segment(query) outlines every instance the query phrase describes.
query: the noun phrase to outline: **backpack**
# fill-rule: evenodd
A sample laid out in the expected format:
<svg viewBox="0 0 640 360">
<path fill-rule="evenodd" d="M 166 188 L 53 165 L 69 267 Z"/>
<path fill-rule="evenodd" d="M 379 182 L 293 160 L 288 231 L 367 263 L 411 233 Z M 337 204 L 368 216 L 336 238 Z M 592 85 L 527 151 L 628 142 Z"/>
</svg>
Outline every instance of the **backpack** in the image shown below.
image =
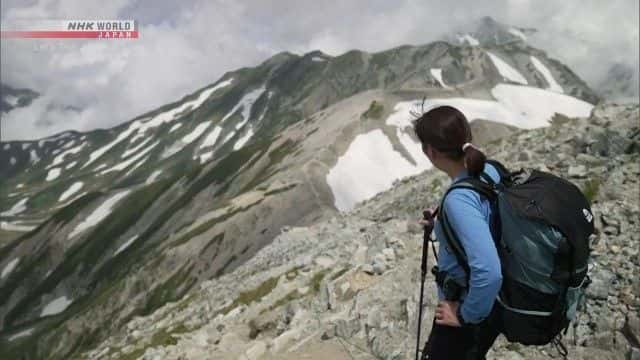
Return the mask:
<svg viewBox="0 0 640 360">
<path fill-rule="evenodd" d="M 456 181 L 445 193 L 439 208 L 446 241 L 469 278 L 469 268 L 464 250 L 448 220 L 443 204 L 448 193 L 457 188 L 466 188 L 474 190 L 490 201 L 491 208 L 490 227 L 501 263 L 503 281 L 494 307 L 500 308 L 491 315 L 497 316 L 502 332 L 509 341 L 527 345 L 560 344 L 561 331 L 568 328 L 584 295 L 585 289 L 590 281 L 587 274 L 590 251 L 589 238 L 594 231 L 593 215 L 588 201 L 576 185 L 551 173 L 530 169 L 522 169 L 516 172 L 510 172 L 498 161 L 486 160 L 498 170 L 501 178 L 498 184 L 485 173 L 479 174 L 486 182 L 476 177 L 469 177 Z"/>
</svg>

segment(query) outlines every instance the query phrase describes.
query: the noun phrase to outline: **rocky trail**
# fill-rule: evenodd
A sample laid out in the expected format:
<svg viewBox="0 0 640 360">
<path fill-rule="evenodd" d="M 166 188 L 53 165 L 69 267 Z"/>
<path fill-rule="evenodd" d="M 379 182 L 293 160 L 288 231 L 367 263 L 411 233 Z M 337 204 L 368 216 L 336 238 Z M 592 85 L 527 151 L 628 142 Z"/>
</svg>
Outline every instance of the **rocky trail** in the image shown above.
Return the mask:
<svg viewBox="0 0 640 360">
<path fill-rule="evenodd" d="M 429 170 L 421 174 L 398 181 L 393 188 L 361 203 L 353 211 L 307 227 L 284 227 L 274 241 L 237 269 L 214 280 L 204 282 L 180 301 L 166 305 L 147 317 L 136 317 L 126 325 L 126 332 L 110 338 L 84 357 L 94 359 L 413 359 L 419 290 L 422 233 L 417 221 L 422 209 L 436 204 L 449 182 L 445 175 Z M 533 167 L 558 174 L 577 184 L 591 200 L 598 230 L 592 244 L 591 283 L 583 310 L 564 338 L 571 359 L 640 359 L 640 258 L 640 206 L 640 134 L 638 105 L 597 105 L 590 117 L 574 119 L 557 116 L 551 126 L 534 130 L 521 130 L 482 146 L 490 158 L 498 159 L 510 168 Z M 559 358 L 553 346 L 527 347 L 509 343 L 501 336 L 489 354 L 489 359 L 538 359 Z M 433 278 L 429 274 L 425 287 L 424 340 L 428 334 L 436 298 Z"/>
</svg>

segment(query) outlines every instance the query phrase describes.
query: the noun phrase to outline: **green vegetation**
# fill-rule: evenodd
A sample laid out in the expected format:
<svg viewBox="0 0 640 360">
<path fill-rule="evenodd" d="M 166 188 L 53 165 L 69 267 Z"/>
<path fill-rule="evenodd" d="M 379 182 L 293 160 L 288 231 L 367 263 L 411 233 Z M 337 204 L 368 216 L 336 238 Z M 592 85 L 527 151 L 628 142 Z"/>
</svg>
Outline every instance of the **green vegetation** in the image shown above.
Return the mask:
<svg viewBox="0 0 640 360">
<path fill-rule="evenodd" d="M 260 311 L 261 314 L 274 310 L 293 301 L 304 297 L 311 294 L 316 294 L 319 292 L 322 281 L 331 270 L 325 269 L 318 272 L 311 278 L 309 285 L 313 291 L 303 295 L 297 289 L 293 290 L 270 306 Z M 286 273 L 286 277 L 289 279 L 295 278 L 302 266 L 299 266 Z M 346 272 L 349 268 L 345 268 L 332 276 L 330 280 L 334 280 Z"/>
<path fill-rule="evenodd" d="M 51 221 L 58 225 L 63 225 L 74 219 L 85 207 L 99 197 L 105 194 L 101 192 L 91 192 L 75 200 L 70 204 L 66 206 L 57 212 L 51 217 Z"/>
<path fill-rule="evenodd" d="M 241 292 L 237 298 L 228 306 L 222 309 L 219 313 L 226 314 L 241 305 L 248 305 L 253 302 L 258 301 L 271 292 L 277 285 L 279 277 L 272 277 L 267 280 L 254 289 L 243 292 Z"/>
<path fill-rule="evenodd" d="M 188 266 L 184 265 L 181 269 L 176 272 L 163 284 L 158 286 L 152 290 L 150 295 L 147 300 L 145 307 L 140 314 L 144 316 L 151 314 L 156 309 L 168 302 L 179 300 L 195 283 L 197 279 L 190 276 L 193 265 Z"/>
<path fill-rule="evenodd" d="M 223 274 L 232 262 L 236 260 L 237 258 L 237 256 L 235 254 L 231 256 L 221 268 L 216 271 L 215 276 L 217 277 Z"/>
<path fill-rule="evenodd" d="M 303 266 L 297 266 L 289 270 L 285 275 L 288 280 L 290 280 L 295 279 L 298 275 L 301 268 L 302 270 Z"/>
<path fill-rule="evenodd" d="M 297 290 L 293 290 L 286 295 L 282 298 L 279 299 L 273 304 L 267 308 L 261 310 L 259 315 L 261 315 L 265 313 L 276 309 L 293 301 L 303 297 L 303 295 L 296 289 Z"/>
<path fill-rule="evenodd" d="M 331 280 L 334 280 L 338 278 L 348 271 L 350 269 L 348 268 L 344 268 L 342 269 L 333 275 L 332 274 Z"/>
<path fill-rule="evenodd" d="M 131 194 L 121 201 L 112 213 L 108 216 L 93 229 L 84 242 L 80 242 L 66 252 L 64 260 L 54 269 L 45 282 L 40 282 L 27 293 L 7 314 L 4 323 L 10 325 L 18 318 L 30 310 L 33 305 L 39 301 L 42 296 L 52 291 L 61 282 L 76 273 L 91 274 L 95 265 L 100 263 L 100 259 L 107 259 L 93 274 L 91 287 L 95 286 L 106 280 L 108 284 L 115 278 L 115 273 L 121 269 L 118 265 L 124 256 L 111 257 L 109 249 L 115 246 L 115 241 L 138 220 L 139 216 L 145 211 L 170 184 L 165 181 L 160 181 L 143 188 Z M 65 208 L 66 214 L 57 213 L 52 219 L 54 222 L 71 220 L 67 216 L 80 211 L 88 202 L 88 195 L 69 205 L 74 211 Z M 43 251 L 38 257 L 23 266 L 20 272 L 20 279 L 27 278 L 27 274 L 36 273 L 35 268 L 46 260 L 47 252 Z M 2 289 L 0 297 L 0 304 L 4 301 L 2 297 L 10 295 L 10 291 Z M 8 289 L 15 289 L 13 282 L 4 284 L 12 287 Z M 90 296 L 85 296 L 84 301 L 92 301 Z M 127 251 L 138 245 L 134 242 Z M 77 300 L 72 306 L 81 306 Z"/>
<path fill-rule="evenodd" d="M 279 166 L 284 158 L 294 152 L 298 147 L 300 143 L 290 139 L 289 138 L 275 148 L 267 153 L 268 159 L 267 165 L 260 171 L 256 177 L 240 190 L 240 194 L 250 190 L 263 183 L 280 170 Z M 217 193 L 221 193 L 224 189 L 222 189 Z"/>
<path fill-rule="evenodd" d="M 299 184 L 295 183 L 292 183 L 280 188 L 275 189 L 267 191 L 264 195 L 267 196 L 274 195 L 283 192 L 287 191 L 294 188 Z"/>
<path fill-rule="evenodd" d="M 192 230 L 177 240 L 171 243 L 171 247 L 175 247 L 181 245 L 185 243 L 194 237 L 199 235 L 203 233 L 217 224 L 221 223 L 234 216 L 235 214 L 247 211 L 249 209 L 261 203 L 264 200 L 262 199 L 246 207 L 239 208 L 235 208 L 231 211 L 228 211 L 220 216 L 209 220 L 203 224 Z"/>
<path fill-rule="evenodd" d="M 131 352 L 120 356 L 118 360 L 136 360 L 141 357 L 148 348 L 161 347 L 173 345 L 177 345 L 178 340 L 172 335 L 182 333 L 189 331 L 181 324 L 174 329 L 170 332 L 165 328 L 159 330 L 158 332 L 154 333 L 149 343 L 137 348 Z"/>
<path fill-rule="evenodd" d="M 315 293 L 319 292 L 320 288 L 321 285 L 324 278 L 330 271 L 329 269 L 323 269 L 316 273 L 312 278 L 309 284 L 314 292 Z"/>
<path fill-rule="evenodd" d="M 584 185 L 582 191 L 585 196 L 591 205 L 599 193 L 601 182 L 602 181 L 598 178 L 593 178 L 588 180 L 587 180 Z"/>
<path fill-rule="evenodd" d="M 223 232 L 214 236 L 201 251 L 201 253 L 206 253 L 209 248 L 213 245 L 217 245 L 221 243 L 224 239 L 224 232 Z"/>
<path fill-rule="evenodd" d="M 378 101 L 374 100 L 375 101 L 372 101 L 368 109 L 361 115 L 361 119 L 380 119 L 384 111 L 384 105 Z"/>
<path fill-rule="evenodd" d="M 317 127 L 313 129 L 306 133 L 305 138 L 307 138 L 314 133 L 318 131 L 319 128 Z"/>
</svg>

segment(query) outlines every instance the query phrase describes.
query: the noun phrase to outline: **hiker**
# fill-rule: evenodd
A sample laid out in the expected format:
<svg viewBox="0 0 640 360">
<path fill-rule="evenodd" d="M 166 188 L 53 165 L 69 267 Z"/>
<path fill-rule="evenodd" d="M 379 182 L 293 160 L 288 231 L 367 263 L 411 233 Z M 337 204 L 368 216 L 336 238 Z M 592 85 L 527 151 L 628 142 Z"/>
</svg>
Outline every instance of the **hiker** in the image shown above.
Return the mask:
<svg viewBox="0 0 640 360">
<path fill-rule="evenodd" d="M 471 189 L 453 189 L 442 203 L 449 222 L 459 239 L 466 252 L 469 277 L 444 239 L 443 228 L 439 220 L 421 220 L 419 224 L 434 226 L 436 240 L 439 244 L 436 275 L 439 302 L 435 310 L 435 316 L 431 331 L 422 353 L 422 358 L 432 360 L 483 359 L 500 332 L 493 322 L 488 321 L 502 283 L 501 265 L 489 225 L 491 210 L 488 201 Z M 444 172 L 455 182 L 466 177 L 478 175 L 483 172 L 496 182 L 500 181 L 499 171 L 492 165 L 486 162 L 486 156 L 472 143 L 472 134 L 466 117 L 456 108 L 449 106 L 440 106 L 425 113 L 414 121 L 414 130 L 422 145 L 422 150 L 436 168 Z"/>
</svg>

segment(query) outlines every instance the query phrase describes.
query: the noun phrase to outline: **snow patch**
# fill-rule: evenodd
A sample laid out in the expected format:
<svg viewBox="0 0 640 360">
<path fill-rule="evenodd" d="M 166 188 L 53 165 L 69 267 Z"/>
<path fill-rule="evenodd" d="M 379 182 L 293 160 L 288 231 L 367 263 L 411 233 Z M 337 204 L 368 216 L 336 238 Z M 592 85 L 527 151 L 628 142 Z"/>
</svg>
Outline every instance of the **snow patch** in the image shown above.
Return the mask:
<svg viewBox="0 0 640 360">
<path fill-rule="evenodd" d="M 227 134 L 223 140 L 223 144 L 225 143 L 235 135 L 235 131 L 230 132 L 232 133 Z"/>
<path fill-rule="evenodd" d="M 149 156 L 147 156 L 137 163 L 130 169 L 125 173 L 124 177 L 127 177 L 148 160 Z"/>
<path fill-rule="evenodd" d="M 115 171 L 121 171 L 127 168 L 132 164 L 138 160 L 143 157 L 148 153 L 156 146 L 160 143 L 157 141 L 144 149 L 137 154 L 122 162 L 108 169 L 101 171 L 100 174 L 103 175 Z M 136 167 L 140 166 L 139 163 Z"/>
<path fill-rule="evenodd" d="M 177 123 L 175 124 L 170 128 L 169 133 L 171 133 L 178 129 L 182 126 L 182 123 Z"/>
<path fill-rule="evenodd" d="M 445 98 L 425 99 L 424 108 L 426 112 L 435 107 L 445 105 L 453 106 L 462 112 L 468 120 L 483 119 L 502 123 L 526 129 L 530 129 L 547 126 L 555 113 L 560 113 L 570 117 L 585 117 L 589 115 L 593 105 L 569 96 L 533 87 L 505 84 L 499 84 L 492 89 L 492 94 L 497 101 L 483 100 L 464 98 Z M 420 108 L 421 101 L 416 100 L 409 102 L 398 102 L 394 108 L 395 112 L 387 118 L 386 124 L 396 126 L 402 129 L 412 126 L 411 121 L 410 111 Z"/>
<path fill-rule="evenodd" d="M 2 273 L 0 275 L 0 279 L 4 279 L 7 276 L 15 269 L 18 264 L 20 260 L 19 256 L 8 263 L 7 264 L 2 271 Z"/>
<path fill-rule="evenodd" d="M 216 126 L 213 131 L 209 133 L 200 146 L 200 148 L 204 148 L 212 146 L 214 146 L 219 136 L 222 131 L 222 127 Z"/>
<path fill-rule="evenodd" d="M 527 80 L 523 75 L 510 65 L 492 53 L 487 51 L 487 53 L 498 70 L 501 75 L 505 78 L 514 82 L 524 84 L 528 84 Z"/>
<path fill-rule="evenodd" d="M 84 185 L 83 182 L 76 182 L 73 184 L 66 190 L 62 193 L 58 201 L 62 202 L 66 200 L 75 194 L 82 189 L 83 185 Z"/>
<path fill-rule="evenodd" d="M 19 189 L 24 187 L 24 184 L 20 183 L 16 185 L 16 189 Z"/>
<path fill-rule="evenodd" d="M 481 43 L 478 40 L 469 34 L 463 34 L 465 35 L 458 36 L 458 38 L 459 42 L 463 44 L 465 42 L 472 46 L 477 46 Z"/>
<path fill-rule="evenodd" d="M 321 57 L 315 56 L 313 56 L 311 60 L 315 62 L 324 62 L 327 60 Z"/>
<path fill-rule="evenodd" d="M 45 138 L 38 141 L 38 146 L 42 148 L 44 144 L 48 142 L 54 142 L 61 139 L 64 139 L 72 135 L 72 133 L 67 131 L 62 133 Z"/>
<path fill-rule="evenodd" d="M 442 87 L 446 89 L 450 89 L 450 87 L 445 84 L 442 78 L 442 69 L 440 68 L 433 68 L 430 70 L 433 77 L 439 82 Z"/>
<path fill-rule="evenodd" d="M 141 142 L 137 145 L 130 149 L 128 149 L 123 153 L 121 157 L 124 158 L 125 158 L 132 154 L 136 152 L 150 141 L 153 139 L 150 137 Z"/>
<path fill-rule="evenodd" d="M 541 73 L 549 85 L 547 89 L 556 92 L 560 93 L 564 93 L 563 89 L 555 80 L 551 72 L 540 60 L 533 56 L 530 57 L 530 58 L 537 71 Z"/>
<path fill-rule="evenodd" d="M 8 231 L 21 232 L 27 232 L 31 231 L 37 227 L 38 226 L 28 225 L 23 225 L 22 226 L 20 222 L 12 222 L 0 221 L 0 229 Z"/>
<path fill-rule="evenodd" d="M 146 185 L 153 183 L 159 176 L 162 172 L 162 170 L 156 170 L 146 179 L 145 184 L 148 184 Z"/>
<path fill-rule="evenodd" d="M 107 167 L 107 164 L 105 163 L 103 163 L 97 166 L 97 167 L 92 170 L 94 171 L 98 171 L 102 169 Z"/>
<path fill-rule="evenodd" d="M 27 197 L 14 204 L 12 208 L 8 210 L 1 213 L 0 212 L 0 216 L 14 216 L 21 213 L 26 210 L 26 204 L 28 200 L 28 197 Z"/>
<path fill-rule="evenodd" d="M 50 170 L 49 171 L 47 175 L 46 180 L 47 181 L 52 181 L 56 179 L 60 176 L 61 172 L 61 168 L 54 168 Z"/>
<path fill-rule="evenodd" d="M 31 144 L 29 143 L 23 143 L 22 146 L 22 150 L 25 150 L 29 148 Z"/>
<path fill-rule="evenodd" d="M 114 257 L 118 254 L 123 251 L 127 248 L 137 239 L 139 235 L 134 235 L 117 249 L 113 255 Z"/>
<path fill-rule="evenodd" d="M 245 135 L 238 139 L 234 145 L 233 148 L 234 151 L 239 149 L 243 147 L 246 143 L 253 135 L 253 130 L 250 126 L 249 128 Z"/>
<path fill-rule="evenodd" d="M 30 162 L 33 164 L 37 163 L 41 160 L 37 153 L 35 149 L 32 149 L 30 152 Z"/>
<path fill-rule="evenodd" d="M 6 151 L 10 150 L 11 146 L 11 145 L 7 143 L 7 144 L 4 145 L 3 149 Z"/>
<path fill-rule="evenodd" d="M 143 135 L 148 129 L 153 128 L 172 121 L 187 113 L 189 111 L 193 111 L 198 108 L 216 91 L 231 84 L 234 79 L 229 79 L 219 83 L 211 88 L 203 90 L 196 99 L 184 103 L 172 109 L 154 116 L 154 117 L 146 122 L 140 124 L 138 132 L 131 140 L 133 143 L 138 137 L 142 137 Z"/>
<path fill-rule="evenodd" d="M 202 164 L 209 160 L 213 155 L 213 151 L 209 151 L 209 152 L 204 153 L 199 156 L 200 160 L 201 165 Z"/>
<path fill-rule="evenodd" d="M 499 84 L 492 89 L 492 95 L 512 113 L 514 118 L 519 118 L 517 126 L 527 128 L 546 126 L 554 115 L 558 113 L 571 117 L 588 117 L 593 109 L 593 105 L 582 100 L 570 96 L 533 87 L 504 84 Z"/>
<path fill-rule="evenodd" d="M 81 167 L 84 168 L 89 165 L 99 158 L 116 145 L 130 136 L 130 135 L 141 127 L 141 121 L 135 121 L 125 130 L 120 133 L 113 141 L 94 151 L 89 155 L 89 160 Z"/>
<path fill-rule="evenodd" d="M 356 136 L 350 145 L 345 154 L 338 158 L 336 165 L 327 174 L 326 180 L 331 189 L 335 199 L 335 206 L 341 211 L 347 211 L 353 208 L 356 203 L 372 197 L 379 192 L 390 188 L 395 180 L 407 176 L 414 175 L 423 171 L 429 167 L 416 166 L 412 164 L 399 153 L 393 149 L 392 143 L 380 129 L 376 129 L 367 133 Z"/>
<path fill-rule="evenodd" d="M 174 143 L 169 147 L 164 150 L 161 156 L 162 159 L 165 159 L 173 155 L 182 150 L 185 146 L 181 141 L 177 141 Z"/>
<path fill-rule="evenodd" d="M 67 143 L 61 148 L 66 149 L 67 149 L 71 147 L 75 144 L 75 140 L 71 140 L 71 141 Z"/>
<path fill-rule="evenodd" d="M 10 159 L 10 163 L 11 165 L 15 165 L 17 161 L 16 161 L 15 157 L 11 157 Z"/>
<path fill-rule="evenodd" d="M 416 166 L 422 169 L 427 169 L 431 167 L 431 163 L 426 156 L 422 150 L 422 146 L 420 142 L 413 139 L 408 133 L 403 130 L 398 128 L 396 130 L 396 134 L 400 142 L 409 154 L 413 160 Z"/>
<path fill-rule="evenodd" d="M 526 35 L 521 31 L 515 28 L 511 28 L 507 31 L 511 34 L 520 38 L 524 41 L 528 40 L 527 39 Z"/>
<path fill-rule="evenodd" d="M 29 336 L 33 333 L 34 329 L 35 328 L 29 328 L 29 329 L 21 331 L 12 335 L 8 338 L 8 341 L 13 341 L 19 338 Z"/>
<path fill-rule="evenodd" d="M 112 209 L 118 202 L 129 194 L 130 190 L 126 190 L 116 194 L 112 196 L 106 200 L 95 209 L 85 220 L 78 224 L 74 230 L 68 235 L 69 240 L 70 239 L 88 229 L 98 224 L 106 217 L 111 213 Z"/>
<path fill-rule="evenodd" d="M 65 295 L 61 297 L 57 298 L 47 304 L 43 309 L 39 317 L 43 317 L 45 316 L 58 314 L 64 311 L 73 301 L 68 299 Z"/>
<path fill-rule="evenodd" d="M 249 119 L 252 107 L 255 102 L 262 94 L 266 90 L 264 85 L 244 95 L 242 99 L 236 104 L 232 110 L 225 115 L 221 121 L 221 123 L 236 113 L 236 111 L 242 108 L 241 114 L 243 119 L 236 125 L 236 129 L 240 129 Z"/>
<path fill-rule="evenodd" d="M 65 166 L 65 170 L 66 168 L 67 170 L 73 168 L 76 164 L 77 166 L 77 161 L 74 161 L 70 163 Z"/>
<path fill-rule="evenodd" d="M 198 124 L 196 127 L 192 132 L 184 136 L 181 140 L 183 143 L 188 144 L 194 141 L 200 137 L 207 129 L 211 124 L 211 123 L 212 122 L 209 121 Z"/>
<path fill-rule="evenodd" d="M 399 141 L 413 160 L 413 163 L 394 150 L 389 139 L 378 129 L 365 134 L 357 135 L 345 153 L 327 175 L 327 181 L 334 195 L 336 208 L 342 211 L 351 210 L 356 203 L 374 196 L 378 192 L 388 189 L 395 179 L 416 174 L 432 166 L 421 150 L 421 145 L 410 136 L 412 124 L 410 112 L 420 108 L 421 100 L 396 103 L 393 113 L 386 119 L 386 124 L 397 127 L 396 132 Z M 483 119 L 494 121 L 526 129 L 547 126 L 556 112 L 571 117 L 588 117 L 594 105 L 569 96 L 533 87 L 507 84 L 499 84 L 492 89 L 492 94 L 496 101 L 461 98 L 427 99 L 424 103 L 425 110 L 444 105 L 450 105 L 464 113 L 468 120 Z"/>
<path fill-rule="evenodd" d="M 81 143 L 81 144 L 65 151 L 56 156 L 53 161 L 47 168 L 48 169 L 59 165 L 64 162 L 64 158 L 68 155 L 72 154 L 76 154 L 80 152 L 86 144 L 87 143 Z"/>
</svg>

